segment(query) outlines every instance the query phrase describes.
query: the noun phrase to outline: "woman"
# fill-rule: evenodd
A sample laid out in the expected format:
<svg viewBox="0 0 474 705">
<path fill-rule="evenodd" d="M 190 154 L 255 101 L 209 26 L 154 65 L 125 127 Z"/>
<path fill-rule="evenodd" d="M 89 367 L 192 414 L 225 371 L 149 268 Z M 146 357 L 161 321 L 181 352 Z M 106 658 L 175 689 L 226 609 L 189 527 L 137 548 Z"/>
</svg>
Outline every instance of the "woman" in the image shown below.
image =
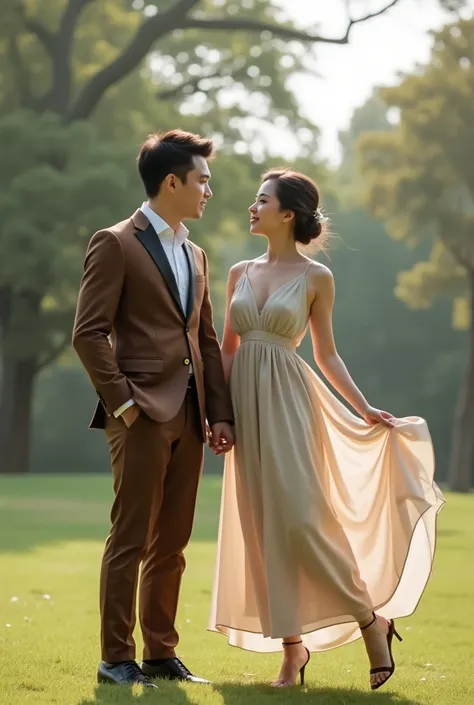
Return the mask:
<svg viewBox="0 0 474 705">
<path fill-rule="evenodd" d="M 275 651 L 283 648 L 283 661 L 275 686 L 295 685 L 299 674 L 302 682 L 311 651 L 328 650 L 363 636 L 370 663 L 370 688 L 377 689 L 393 675 L 392 638 L 396 633 L 392 617 L 413 613 L 431 571 L 435 540 L 435 518 L 444 501 L 433 480 L 433 453 L 426 422 L 416 417 L 398 419 L 368 404 L 350 376 L 334 345 L 332 326 L 334 283 L 330 270 L 300 253 L 300 247 L 321 237 L 325 220 L 319 208 L 319 192 L 313 181 L 304 175 L 285 169 L 266 172 L 255 203 L 250 207 L 250 231 L 268 238 L 268 250 L 262 257 L 235 265 L 229 275 L 227 308 L 222 353 L 226 374 L 230 381 L 236 421 L 236 446 L 226 457 L 216 570 L 210 628 L 227 634 L 230 644 L 254 651 Z M 315 360 L 323 375 L 361 417 L 349 412 L 295 352 L 310 324 Z"/>
</svg>

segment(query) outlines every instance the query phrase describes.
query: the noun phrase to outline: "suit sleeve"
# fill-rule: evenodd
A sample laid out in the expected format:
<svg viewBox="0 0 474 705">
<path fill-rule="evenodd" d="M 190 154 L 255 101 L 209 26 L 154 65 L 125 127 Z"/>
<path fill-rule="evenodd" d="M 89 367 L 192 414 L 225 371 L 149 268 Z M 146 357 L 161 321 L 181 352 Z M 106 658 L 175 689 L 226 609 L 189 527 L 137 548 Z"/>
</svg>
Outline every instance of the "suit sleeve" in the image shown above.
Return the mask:
<svg viewBox="0 0 474 705">
<path fill-rule="evenodd" d="M 204 380 L 206 400 L 206 414 L 211 427 L 214 423 L 226 421 L 233 424 L 233 413 L 228 385 L 225 380 L 219 343 L 213 322 L 213 315 L 209 292 L 209 278 L 207 257 L 203 251 L 206 280 L 203 300 L 200 315 L 199 340 L 204 369 Z"/>
<path fill-rule="evenodd" d="M 109 414 L 127 402 L 132 396 L 126 377 L 120 371 L 108 338 L 112 330 L 122 291 L 125 273 L 125 263 L 121 245 L 117 237 L 109 231 L 98 231 L 92 238 L 87 250 L 77 304 L 73 333 L 73 346 L 86 370 L 98 395 Z"/>
</svg>

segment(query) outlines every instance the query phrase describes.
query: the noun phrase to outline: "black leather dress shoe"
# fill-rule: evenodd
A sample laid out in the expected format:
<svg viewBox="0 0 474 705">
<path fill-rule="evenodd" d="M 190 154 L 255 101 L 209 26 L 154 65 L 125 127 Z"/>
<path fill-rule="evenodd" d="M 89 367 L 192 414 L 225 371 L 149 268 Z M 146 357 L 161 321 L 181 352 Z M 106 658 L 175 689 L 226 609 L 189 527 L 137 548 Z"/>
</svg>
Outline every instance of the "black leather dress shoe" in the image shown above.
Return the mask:
<svg viewBox="0 0 474 705">
<path fill-rule="evenodd" d="M 126 685 L 139 684 L 145 687 L 158 688 L 141 670 L 136 662 L 132 660 L 116 664 L 102 661 L 99 665 L 97 677 L 98 683 L 102 683 L 122 685 Z"/>
<path fill-rule="evenodd" d="M 144 674 L 150 678 L 160 678 L 164 679 L 185 681 L 202 684 L 209 684 L 209 681 L 193 675 L 189 670 L 178 658 L 174 657 L 175 658 L 164 659 L 158 663 L 151 664 L 153 663 L 142 662 L 141 669 Z"/>
</svg>

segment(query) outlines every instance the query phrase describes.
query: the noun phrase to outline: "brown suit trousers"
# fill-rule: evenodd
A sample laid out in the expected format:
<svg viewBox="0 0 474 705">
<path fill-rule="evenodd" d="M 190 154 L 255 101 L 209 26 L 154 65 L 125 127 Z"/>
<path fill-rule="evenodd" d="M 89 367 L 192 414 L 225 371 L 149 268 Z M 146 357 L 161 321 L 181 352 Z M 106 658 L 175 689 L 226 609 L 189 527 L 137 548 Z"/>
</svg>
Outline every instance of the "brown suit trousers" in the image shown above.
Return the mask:
<svg viewBox="0 0 474 705">
<path fill-rule="evenodd" d="M 106 430 L 111 455 L 115 497 L 111 515 L 112 527 L 107 541 L 101 570 L 100 593 L 102 658 L 109 662 L 135 659 L 135 648 L 132 634 L 135 623 L 135 596 L 139 591 L 139 614 L 144 643 L 144 659 L 157 659 L 171 657 L 179 640 L 174 626 L 181 580 L 185 565 L 183 551 L 191 535 L 198 484 L 201 472 L 203 452 L 198 406 L 194 390 L 190 389 L 177 416 L 169 422 L 158 424 L 142 413 L 128 430 L 121 419 L 108 418 Z"/>
</svg>

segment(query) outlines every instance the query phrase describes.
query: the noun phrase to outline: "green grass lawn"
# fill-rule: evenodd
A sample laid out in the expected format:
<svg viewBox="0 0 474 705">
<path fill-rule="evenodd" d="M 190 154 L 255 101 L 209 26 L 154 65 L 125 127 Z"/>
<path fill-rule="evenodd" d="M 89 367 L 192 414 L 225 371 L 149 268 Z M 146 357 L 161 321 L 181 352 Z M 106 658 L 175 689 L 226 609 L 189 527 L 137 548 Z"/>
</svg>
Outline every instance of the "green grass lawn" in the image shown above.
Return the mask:
<svg viewBox="0 0 474 705">
<path fill-rule="evenodd" d="M 224 636 L 206 632 L 214 560 L 220 486 L 219 479 L 206 477 L 201 488 L 198 515 L 193 540 L 187 552 L 188 566 L 184 579 L 178 623 L 181 634 L 180 655 L 193 671 L 213 680 L 213 686 L 184 686 L 160 682 L 160 692 L 121 689 L 111 686 L 96 686 L 95 679 L 98 656 L 98 575 L 103 542 L 107 532 L 111 490 L 108 476 L 52 476 L 0 477 L 0 704 L 7 705 L 37 704 L 86 705 L 150 701 L 175 705 L 264 705 L 268 703 L 317 703 L 323 705 L 389 705 L 470 705 L 474 704 L 474 496 L 447 496 L 448 504 L 439 517 L 439 541 L 433 576 L 416 615 L 398 622 L 405 642 L 395 645 L 397 671 L 387 688 L 372 694 L 368 688 L 368 666 L 361 641 L 326 654 L 314 654 L 307 674 L 307 688 L 277 691 L 265 685 L 278 673 L 279 655 L 250 654 L 227 646 Z"/>
</svg>

